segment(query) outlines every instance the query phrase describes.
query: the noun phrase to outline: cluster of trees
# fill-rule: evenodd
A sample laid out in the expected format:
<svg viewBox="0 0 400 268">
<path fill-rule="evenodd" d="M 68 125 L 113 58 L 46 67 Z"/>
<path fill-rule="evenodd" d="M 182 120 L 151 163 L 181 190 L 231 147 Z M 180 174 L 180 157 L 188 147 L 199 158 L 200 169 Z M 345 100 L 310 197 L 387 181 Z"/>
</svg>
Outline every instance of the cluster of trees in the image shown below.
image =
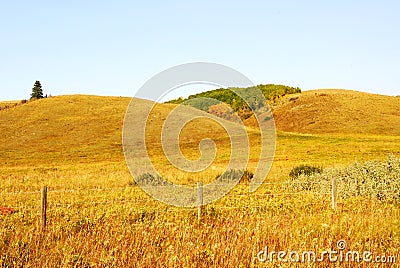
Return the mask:
<svg viewBox="0 0 400 268">
<path fill-rule="evenodd" d="M 264 102 L 263 97 L 268 101 L 274 101 L 286 95 L 290 94 L 301 93 L 301 89 L 297 87 L 293 87 L 282 85 L 277 85 L 271 84 L 263 85 L 261 84 L 256 87 L 240 88 L 222 88 L 192 95 L 185 99 L 184 98 L 180 98 L 169 101 L 167 103 L 186 104 L 201 110 L 218 115 L 224 113 L 223 117 L 227 116 L 230 117 L 231 111 L 218 104 L 222 102 L 228 104 L 242 119 L 246 119 L 252 116 L 254 110 L 256 110 L 264 106 Z M 263 96 L 260 95 L 260 90 Z"/>
</svg>

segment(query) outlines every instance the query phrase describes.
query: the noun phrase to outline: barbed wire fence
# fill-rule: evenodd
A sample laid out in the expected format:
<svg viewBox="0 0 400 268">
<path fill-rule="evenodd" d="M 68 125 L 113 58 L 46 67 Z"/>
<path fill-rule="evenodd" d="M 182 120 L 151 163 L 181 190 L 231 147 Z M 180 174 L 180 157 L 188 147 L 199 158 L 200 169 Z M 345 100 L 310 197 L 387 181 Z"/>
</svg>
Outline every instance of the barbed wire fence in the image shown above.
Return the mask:
<svg viewBox="0 0 400 268">
<path fill-rule="evenodd" d="M 31 201 L 33 196 L 35 195 L 36 205 L 31 205 L 21 204 L 10 207 L 11 211 L 35 210 L 40 211 L 41 217 L 41 224 L 43 232 L 46 228 L 47 212 L 48 209 L 56 208 L 66 208 L 88 206 L 126 204 L 145 204 L 154 199 L 150 197 L 119 200 L 91 201 L 81 201 L 65 202 L 53 201 L 48 198 L 48 194 L 54 194 L 69 193 L 76 194 L 84 192 L 108 192 L 123 191 L 137 186 L 112 187 L 106 188 L 93 188 L 71 189 L 52 189 L 45 186 L 40 190 L 34 191 L 13 191 L 15 192 L 4 191 L 0 192 L 0 196 L 29 196 Z M 280 196 L 307 195 L 317 195 L 325 197 L 331 195 L 331 205 L 333 210 L 336 210 L 337 204 L 337 195 L 336 180 L 332 178 L 331 189 L 331 193 L 323 193 L 315 191 L 290 191 L 284 190 L 279 192 L 259 193 L 238 193 L 236 192 L 231 194 L 230 198 L 243 197 L 253 198 L 257 198 L 257 200 L 264 200 L 268 198 Z M 256 205 L 253 203 L 250 205 L 218 205 L 218 209 L 225 210 L 257 209 L 264 208 L 266 205 Z M 203 193 L 202 189 L 203 185 L 201 184 L 197 184 L 198 192 L 198 201 L 197 212 L 198 220 L 201 220 L 204 205 L 203 202 Z M 292 184 L 294 182 L 266 182 L 265 185 L 279 186 Z M 160 212 L 164 212 L 172 208 L 165 208 L 163 209 L 159 209 Z M 315 182 L 317 186 L 320 182 Z"/>
</svg>

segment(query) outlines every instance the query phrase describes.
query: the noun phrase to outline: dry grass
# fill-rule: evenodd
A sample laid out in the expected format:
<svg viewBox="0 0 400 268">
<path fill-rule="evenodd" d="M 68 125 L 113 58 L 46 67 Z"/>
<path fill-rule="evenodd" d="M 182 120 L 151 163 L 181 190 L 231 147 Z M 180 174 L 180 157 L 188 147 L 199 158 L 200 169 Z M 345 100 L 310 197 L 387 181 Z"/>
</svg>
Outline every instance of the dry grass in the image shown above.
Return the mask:
<svg viewBox="0 0 400 268">
<path fill-rule="evenodd" d="M 20 101 L 0 101 L 0 110 L 13 108 L 14 107 L 18 105 L 19 103 L 20 105 Z"/>
<path fill-rule="evenodd" d="M 390 135 L 400 135 L 400 98 L 359 92 L 346 90 L 317 90 L 315 91 L 307 91 L 301 94 L 294 95 L 290 95 L 279 103 L 274 110 L 274 115 L 278 129 L 285 131 L 303 133 L 343 133 L 351 134 L 356 133 Z"/>
<path fill-rule="evenodd" d="M 357 161 L 386 158 L 389 152 L 400 157 L 400 136 L 394 132 L 383 135 L 386 130 L 374 125 L 376 132 L 348 131 L 331 133 L 332 127 L 327 124 L 323 133 L 305 134 L 278 132 L 276 157 L 271 171 L 264 185 L 255 193 L 249 195 L 246 183 L 239 185 L 227 196 L 205 208 L 202 221 L 198 224 L 195 210 L 171 207 L 154 200 L 135 186 L 129 186 L 132 179 L 124 161 L 121 145 L 121 131 L 125 110 L 130 100 L 126 98 L 83 96 L 60 96 L 33 102 L 0 112 L 0 128 L 2 132 L 0 147 L 0 206 L 15 207 L 16 213 L 0 217 L 0 266 L 9 267 L 238 267 L 264 266 L 256 260 L 256 254 L 267 246 L 272 250 L 315 250 L 319 252 L 336 248 L 335 243 L 340 239 L 345 239 L 350 250 L 369 250 L 375 254 L 400 255 L 400 206 L 365 197 L 340 198 L 337 212 L 331 210 L 329 197 L 316 192 L 290 191 L 286 184 L 290 168 L 302 163 L 320 165 L 324 167 L 343 167 Z M 212 179 L 223 170 L 229 157 L 223 130 L 215 127 L 215 132 L 208 132 L 207 124 L 194 122 L 182 133 L 181 142 L 185 155 L 193 159 L 199 156 L 198 142 L 202 137 L 215 134 L 220 148 L 216 163 L 203 176 L 188 178 L 166 165 L 155 138 L 151 157 L 168 176 L 190 184 L 200 180 Z M 40 188 L 44 185 L 49 186 L 49 219 L 46 233 L 43 237 L 39 232 Z M 253 131 L 249 134 L 253 150 L 248 169 L 255 171 L 259 145 L 258 133 Z M 160 105 L 155 112 L 162 118 L 174 106 Z M 314 264 L 323 267 L 336 266 L 327 262 Z M 280 263 L 265 263 L 267 267 L 279 267 Z M 149 133 L 156 133 L 157 129 L 155 123 Z M 342 263 L 342 266 L 354 267 L 354 263 Z M 368 267 L 367 263 L 359 263 L 360 267 Z M 278 127 L 283 128 L 277 116 Z M 339 112 L 336 119 L 344 115 Z M 356 123 L 351 129 L 359 128 Z M 313 93 L 305 93 L 309 98 Z M 30 192 L 18 194 L 14 192 Z"/>
</svg>

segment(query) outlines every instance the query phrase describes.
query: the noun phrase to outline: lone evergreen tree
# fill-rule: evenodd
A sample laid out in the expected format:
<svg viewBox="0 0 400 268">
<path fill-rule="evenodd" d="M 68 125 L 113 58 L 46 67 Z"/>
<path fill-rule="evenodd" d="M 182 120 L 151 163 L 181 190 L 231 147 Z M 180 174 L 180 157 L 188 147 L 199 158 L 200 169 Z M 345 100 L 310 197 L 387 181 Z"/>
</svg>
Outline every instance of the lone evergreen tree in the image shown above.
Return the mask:
<svg viewBox="0 0 400 268">
<path fill-rule="evenodd" d="M 37 80 L 35 83 L 33 89 L 32 87 L 31 99 L 35 98 L 38 99 L 44 98 L 43 93 L 42 87 L 40 81 Z"/>
</svg>

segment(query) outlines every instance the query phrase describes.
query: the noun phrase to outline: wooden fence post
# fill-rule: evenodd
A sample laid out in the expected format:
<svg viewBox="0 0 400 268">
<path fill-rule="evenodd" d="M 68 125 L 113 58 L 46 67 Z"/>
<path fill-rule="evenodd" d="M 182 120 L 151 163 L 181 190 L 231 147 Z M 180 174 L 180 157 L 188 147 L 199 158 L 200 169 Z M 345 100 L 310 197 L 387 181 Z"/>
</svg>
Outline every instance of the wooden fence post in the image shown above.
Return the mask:
<svg viewBox="0 0 400 268">
<path fill-rule="evenodd" d="M 203 202 L 203 189 L 202 182 L 197 182 L 198 201 L 198 221 L 202 220 L 201 219 L 201 213 Z"/>
<path fill-rule="evenodd" d="M 41 195 L 41 229 L 44 234 L 46 228 L 47 212 L 47 186 L 45 186 L 42 188 Z"/>
<path fill-rule="evenodd" d="M 332 207 L 335 211 L 336 210 L 337 202 L 337 194 L 336 179 L 334 176 L 332 179 Z"/>
</svg>

